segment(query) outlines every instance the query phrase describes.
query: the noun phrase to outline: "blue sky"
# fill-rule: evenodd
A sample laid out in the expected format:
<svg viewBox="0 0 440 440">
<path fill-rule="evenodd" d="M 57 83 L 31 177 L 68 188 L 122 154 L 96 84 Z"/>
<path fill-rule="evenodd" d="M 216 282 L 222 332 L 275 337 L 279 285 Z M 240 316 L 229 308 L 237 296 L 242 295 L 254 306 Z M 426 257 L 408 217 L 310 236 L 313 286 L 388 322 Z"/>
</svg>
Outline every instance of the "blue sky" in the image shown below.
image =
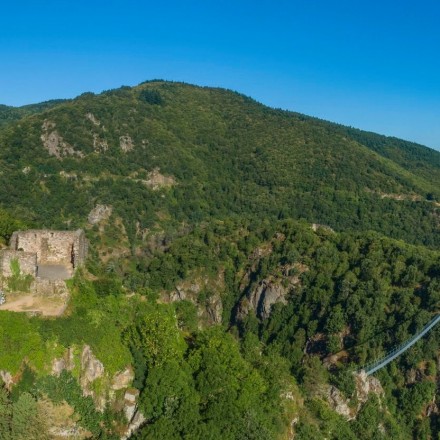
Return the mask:
<svg viewBox="0 0 440 440">
<path fill-rule="evenodd" d="M 0 104 L 20 105 L 56 98 L 69 98 L 86 91 L 98 92 L 123 85 L 134 85 L 147 79 L 160 78 L 229 88 L 246 94 L 270 106 L 285 108 L 364 129 L 416 141 L 440 150 L 440 1 L 326 1 L 322 0 L 186 1 L 137 1 L 133 0 L 83 1 L 36 1 L 3 2 L 0 14 Z"/>
</svg>

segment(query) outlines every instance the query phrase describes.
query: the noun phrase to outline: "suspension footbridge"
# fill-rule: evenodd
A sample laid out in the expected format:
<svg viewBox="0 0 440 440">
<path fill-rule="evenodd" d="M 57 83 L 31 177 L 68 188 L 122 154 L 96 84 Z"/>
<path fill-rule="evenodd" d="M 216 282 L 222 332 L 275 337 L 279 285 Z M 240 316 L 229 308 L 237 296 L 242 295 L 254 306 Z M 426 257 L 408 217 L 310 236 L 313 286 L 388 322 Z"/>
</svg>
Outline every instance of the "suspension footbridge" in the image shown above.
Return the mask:
<svg viewBox="0 0 440 440">
<path fill-rule="evenodd" d="M 383 357 L 363 367 L 361 370 L 365 372 L 367 376 L 372 374 L 384 367 L 407 350 L 431 330 L 435 326 L 440 322 L 440 314 L 438 314 L 429 322 L 417 333 L 413 336 L 389 352 Z"/>
</svg>

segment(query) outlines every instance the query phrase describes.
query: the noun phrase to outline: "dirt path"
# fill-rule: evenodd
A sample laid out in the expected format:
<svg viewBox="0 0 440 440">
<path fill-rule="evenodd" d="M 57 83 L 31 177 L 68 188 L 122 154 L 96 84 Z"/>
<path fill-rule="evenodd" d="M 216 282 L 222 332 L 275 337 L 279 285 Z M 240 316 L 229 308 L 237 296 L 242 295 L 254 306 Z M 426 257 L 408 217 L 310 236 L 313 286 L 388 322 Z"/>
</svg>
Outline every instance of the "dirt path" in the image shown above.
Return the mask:
<svg viewBox="0 0 440 440">
<path fill-rule="evenodd" d="M 6 303 L 0 306 L 0 310 L 9 310 L 7 311 L 34 313 L 46 316 L 60 316 L 64 311 L 67 306 L 67 296 L 57 296 L 45 297 L 40 295 L 28 294 L 8 294 L 6 298 Z"/>
</svg>

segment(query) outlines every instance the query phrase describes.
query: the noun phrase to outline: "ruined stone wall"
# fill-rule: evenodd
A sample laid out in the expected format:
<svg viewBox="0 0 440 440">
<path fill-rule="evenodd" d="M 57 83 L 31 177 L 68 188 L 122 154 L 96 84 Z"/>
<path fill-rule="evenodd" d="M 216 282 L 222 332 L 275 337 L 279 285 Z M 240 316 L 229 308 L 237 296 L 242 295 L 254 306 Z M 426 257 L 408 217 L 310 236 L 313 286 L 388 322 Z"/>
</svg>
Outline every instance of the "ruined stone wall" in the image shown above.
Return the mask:
<svg viewBox="0 0 440 440">
<path fill-rule="evenodd" d="M 83 230 L 79 230 L 75 232 L 75 244 L 74 248 L 75 264 L 74 268 L 82 266 L 85 262 L 87 257 L 88 251 L 88 241 Z"/>
<path fill-rule="evenodd" d="M 32 283 L 31 288 L 31 292 L 36 295 L 47 296 L 53 296 L 68 295 L 68 290 L 65 281 L 61 280 L 50 280 L 46 279 L 36 278 L 34 282 Z"/>
<path fill-rule="evenodd" d="M 76 268 L 84 263 L 87 253 L 87 242 L 83 230 L 73 231 L 31 230 L 26 231 L 18 231 L 13 233 L 10 243 L 10 248 L 17 251 L 21 250 L 30 253 L 36 253 L 38 264 L 59 264 L 72 265 Z"/>
<path fill-rule="evenodd" d="M 0 272 L 4 277 L 8 277 L 12 276 L 11 263 L 12 260 L 17 259 L 19 263 L 20 269 L 21 274 L 25 275 L 29 275 L 36 276 L 37 268 L 37 256 L 35 253 L 25 252 L 13 250 L 0 250 Z"/>
</svg>

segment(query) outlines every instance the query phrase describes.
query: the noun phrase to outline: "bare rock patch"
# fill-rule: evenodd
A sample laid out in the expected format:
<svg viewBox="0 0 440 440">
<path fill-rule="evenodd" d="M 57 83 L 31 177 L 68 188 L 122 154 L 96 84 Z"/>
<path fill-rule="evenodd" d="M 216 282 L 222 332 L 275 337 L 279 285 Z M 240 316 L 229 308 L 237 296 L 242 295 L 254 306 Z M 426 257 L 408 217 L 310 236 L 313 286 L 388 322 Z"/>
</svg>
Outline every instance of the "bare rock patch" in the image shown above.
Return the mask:
<svg viewBox="0 0 440 440">
<path fill-rule="evenodd" d="M 94 133 L 93 136 L 93 148 L 95 152 L 100 153 L 106 152 L 108 149 L 108 144 L 106 140 L 99 137 L 100 136 L 96 133 Z"/>
<path fill-rule="evenodd" d="M 100 122 L 96 117 L 95 115 L 94 115 L 90 112 L 89 111 L 86 115 L 86 118 L 90 120 L 94 125 L 99 126 L 100 126 L 101 123 Z"/>
<path fill-rule="evenodd" d="M 134 143 L 132 139 L 129 135 L 123 135 L 125 136 L 120 136 L 119 140 L 120 142 L 120 146 L 121 150 L 125 153 L 132 151 L 134 148 Z"/>
<path fill-rule="evenodd" d="M 55 156 L 59 159 L 69 156 L 85 157 L 81 151 L 76 150 L 69 144 L 62 137 L 55 128 L 57 126 L 53 121 L 45 120 L 42 126 L 42 133 L 40 137 L 43 143 L 44 148 L 48 151 L 49 155 Z"/>
<path fill-rule="evenodd" d="M 93 225 L 97 224 L 104 220 L 108 219 L 111 215 L 112 213 L 113 207 L 109 205 L 107 205 L 97 204 L 90 212 L 88 216 L 88 222 Z"/>
<path fill-rule="evenodd" d="M 154 190 L 157 190 L 163 188 L 167 188 L 171 187 L 176 184 L 174 177 L 170 176 L 166 176 L 161 173 L 159 168 L 154 168 L 148 175 L 148 179 L 142 181 L 144 184 Z"/>
</svg>

